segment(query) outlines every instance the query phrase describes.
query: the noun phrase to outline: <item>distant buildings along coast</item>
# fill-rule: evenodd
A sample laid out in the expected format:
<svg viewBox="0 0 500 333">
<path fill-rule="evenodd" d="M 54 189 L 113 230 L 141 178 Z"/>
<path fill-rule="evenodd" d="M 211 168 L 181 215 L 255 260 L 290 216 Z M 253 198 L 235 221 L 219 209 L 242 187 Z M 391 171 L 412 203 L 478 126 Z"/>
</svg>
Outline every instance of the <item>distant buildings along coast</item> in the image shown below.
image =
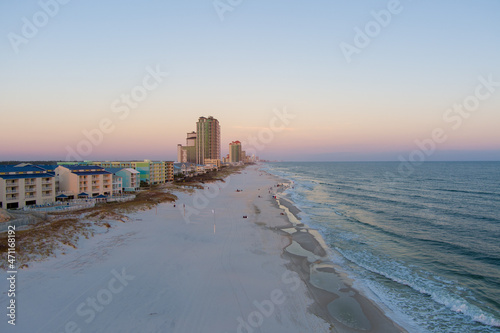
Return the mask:
<svg viewBox="0 0 500 333">
<path fill-rule="evenodd" d="M 141 161 L 74 161 L 59 162 L 53 165 L 36 165 L 25 163 L 14 165 L 0 166 L 0 208 L 11 209 L 17 209 L 29 206 L 49 205 L 62 200 L 105 198 L 119 196 L 139 190 L 141 185 L 154 185 L 173 181 L 176 175 L 182 177 L 191 176 L 219 169 L 223 164 L 230 165 L 239 165 L 247 163 L 253 163 L 259 160 L 257 156 L 246 156 L 241 142 L 237 140 L 229 143 L 229 154 L 221 157 L 221 127 L 218 120 L 213 117 L 200 117 L 196 123 L 196 130 L 186 134 L 186 145 L 177 144 L 177 162 L 169 161 L 153 161 L 148 159 Z"/>
<path fill-rule="evenodd" d="M 77 162 L 60 162 L 56 165 L 35 165 L 23 163 L 13 166 L 0 166 L 0 208 L 14 209 L 37 205 L 49 205 L 58 200 L 104 198 L 118 196 L 139 190 L 141 183 L 147 185 L 160 184 L 174 180 L 174 161 L 157 161 L 145 160 L 143 161 L 115 161 L 95 162 L 91 161 Z"/>
<path fill-rule="evenodd" d="M 188 168 L 192 172 L 201 166 L 210 166 L 219 168 L 223 164 L 235 164 L 254 163 L 258 161 L 258 157 L 254 156 L 246 156 L 245 151 L 242 150 L 242 143 L 239 141 L 234 141 L 229 144 L 229 154 L 223 157 L 221 155 L 221 127 L 219 121 L 212 116 L 207 117 L 200 117 L 196 123 L 196 132 L 188 132 L 186 138 L 186 145 L 177 144 L 177 163 L 176 167 L 182 168 L 189 173 Z"/>
</svg>

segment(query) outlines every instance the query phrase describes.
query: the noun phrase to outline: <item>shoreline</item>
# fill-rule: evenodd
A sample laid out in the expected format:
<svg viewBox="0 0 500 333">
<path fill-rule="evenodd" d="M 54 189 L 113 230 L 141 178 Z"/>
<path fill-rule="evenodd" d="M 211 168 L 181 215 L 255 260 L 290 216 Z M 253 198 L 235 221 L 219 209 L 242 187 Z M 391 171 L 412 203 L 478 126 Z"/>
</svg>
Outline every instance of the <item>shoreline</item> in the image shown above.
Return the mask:
<svg viewBox="0 0 500 333">
<path fill-rule="evenodd" d="M 234 332 L 241 333 L 264 331 L 289 333 L 312 332 L 332 332 L 327 322 L 306 309 L 314 302 L 298 275 L 286 267 L 288 261 L 282 257 L 283 250 L 289 243 L 288 238 L 272 229 L 286 225 L 286 220 L 264 195 L 264 188 L 273 183 L 269 176 L 260 177 L 254 166 L 219 182 L 205 184 L 203 189 L 176 192 L 176 203 L 162 203 L 147 210 L 123 213 L 127 218 L 122 222 L 115 220 L 113 216 L 104 216 L 100 223 L 110 225 L 104 228 L 92 228 L 96 233 L 89 237 L 80 237 L 74 244 L 64 245 L 51 256 L 41 261 L 33 261 L 17 275 L 23 282 L 16 300 L 22 313 L 14 328 L 0 321 L 0 331 L 63 332 L 69 327 L 87 332 L 128 332 L 134 329 L 151 332 Z M 88 302 L 96 298 L 100 310 L 96 311 Z M 128 277 L 122 285 L 116 285 L 117 276 Z M 6 294 L 0 294 L 0 304 L 6 304 Z M 6 281 L 0 281 L 0 289 L 6 290 Z M 87 220 L 81 222 L 94 224 Z"/>
<path fill-rule="evenodd" d="M 387 316 L 378 304 L 352 287 L 352 279 L 340 272 L 341 268 L 332 262 L 329 258 L 331 251 L 318 231 L 303 223 L 299 215 L 301 211 L 291 200 L 279 195 L 286 190 L 283 185 L 275 190 L 276 199 L 272 198 L 276 207 L 284 211 L 289 225 L 278 229 L 286 234 L 291 243 L 283 249 L 283 257 L 290 261 L 286 268 L 296 271 L 307 286 L 308 290 L 315 302 L 309 310 L 332 325 L 335 332 L 408 332 Z M 289 187 L 292 182 L 265 171 L 259 170 L 265 172 L 279 183 L 287 183 Z"/>
<path fill-rule="evenodd" d="M 352 308 L 349 293 L 356 293 L 347 286 L 339 295 L 327 290 L 338 288 L 332 281 L 334 267 L 326 262 L 328 252 L 316 231 L 305 226 L 284 205 L 280 205 L 265 188 L 272 186 L 277 178 L 267 173 L 261 176 L 258 166 L 252 166 L 226 178 L 224 182 L 214 182 L 192 191 L 176 191 L 177 199 L 175 203 L 162 203 L 147 210 L 123 213 L 128 219 L 120 222 L 112 216 L 104 216 L 100 223 L 109 225 L 104 228 L 92 228 L 97 233 L 89 237 L 81 237 L 73 244 L 65 245 L 52 256 L 42 261 L 33 261 L 18 273 L 23 282 L 18 298 L 23 315 L 16 324 L 18 330 L 38 332 L 51 331 L 64 331 L 65 324 L 72 323 L 83 331 L 104 332 L 125 332 L 138 327 L 151 332 L 230 332 L 245 333 L 263 330 L 273 332 L 371 332 L 367 330 L 349 328 L 349 322 L 343 317 L 338 320 L 331 316 L 331 305 Z M 119 291 L 102 304 L 103 310 L 87 318 L 81 313 L 92 313 L 86 301 L 109 291 L 109 282 L 120 273 L 130 277 Z M 373 327 L 373 332 L 380 331 L 382 314 L 363 301 L 358 301 Z M 15 332 L 2 321 L 0 331 Z M 0 304 L 5 304 L 6 296 L 0 293 Z M 5 281 L 0 281 L 0 289 L 5 290 Z"/>
</svg>

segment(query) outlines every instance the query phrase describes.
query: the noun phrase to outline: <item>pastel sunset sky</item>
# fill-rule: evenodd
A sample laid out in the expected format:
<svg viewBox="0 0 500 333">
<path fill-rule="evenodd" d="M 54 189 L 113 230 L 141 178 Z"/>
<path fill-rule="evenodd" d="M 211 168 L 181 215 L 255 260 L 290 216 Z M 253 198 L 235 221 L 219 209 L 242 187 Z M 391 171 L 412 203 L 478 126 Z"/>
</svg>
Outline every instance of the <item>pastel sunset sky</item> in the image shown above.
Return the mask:
<svg viewBox="0 0 500 333">
<path fill-rule="evenodd" d="M 80 156 L 86 160 L 140 159 L 176 160 L 176 144 L 185 142 L 186 133 L 194 130 L 199 116 L 215 116 L 221 123 L 223 155 L 227 153 L 229 141 L 240 140 L 250 146 L 250 136 L 258 139 L 258 155 L 265 159 L 335 161 L 396 160 L 420 148 L 417 142 L 433 142 L 434 149 L 428 160 L 500 160 L 500 2 L 495 0 L 389 1 L 320 0 L 316 1 L 265 0 L 111 1 L 26 0 L 0 2 L 0 107 L 1 113 L 0 160 L 66 159 L 69 151 L 81 148 Z M 106 133 L 95 136 L 89 150 L 84 151 L 85 131 L 95 134 L 101 122 L 106 122 Z M 291 115 L 285 129 L 273 132 L 270 128 L 281 123 L 275 119 L 277 110 Z M 138 97 L 133 107 L 126 105 L 121 98 L 134 92 Z M 436 129 L 442 132 L 438 142 L 432 137 Z M 158 81 L 149 73 L 156 70 L 169 75 L 157 74 Z"/>
</svg>

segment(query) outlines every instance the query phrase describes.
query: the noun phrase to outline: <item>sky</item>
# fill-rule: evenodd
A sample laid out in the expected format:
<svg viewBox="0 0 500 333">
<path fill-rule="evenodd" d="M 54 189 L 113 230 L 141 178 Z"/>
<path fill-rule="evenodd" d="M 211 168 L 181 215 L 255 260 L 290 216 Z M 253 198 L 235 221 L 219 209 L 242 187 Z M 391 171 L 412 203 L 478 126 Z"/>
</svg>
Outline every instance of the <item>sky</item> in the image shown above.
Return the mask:
<svg viewBox="0 0 500 333">
<path fill-rule="evenodd" d="M 184 144 L 187 132 L 193 131 L 199 116 L 213 116 L 220 121 L 222 153 L 228 154 L 228 144 L 234 140 L 243 141 L 243 149 L 266 159 L 296 161 L 500 160 L 500 2 L 496 0 L 387 1 L 207 0 L 163 1 L 27 0 L 0 2 L 0 160 L 72 159 L 93 160 L 137 159 L 176 160 L 176 144 Z"/>
</svg>

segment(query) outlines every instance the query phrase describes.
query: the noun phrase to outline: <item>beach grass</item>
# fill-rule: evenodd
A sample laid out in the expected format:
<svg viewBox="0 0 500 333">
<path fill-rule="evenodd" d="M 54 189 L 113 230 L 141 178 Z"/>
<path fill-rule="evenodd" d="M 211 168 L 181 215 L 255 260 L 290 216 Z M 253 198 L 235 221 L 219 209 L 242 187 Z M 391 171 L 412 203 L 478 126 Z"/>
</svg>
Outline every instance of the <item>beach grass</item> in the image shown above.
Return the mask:
<svg viewBox="0 0 500 333">
<path fill-rule="evenodd" d="M 95 228 L 110 228 L 111 224 L 107 221 L 117 221 L 126 222 L 129 218 L 124 214 L 140 211 L 148 210 L 161 203 L 174 201 L 178 198 L 174 194 L 164 191 L 163 187 L 155 187 L 151 189 L 140 191 L 132 201 L 101 203 L 94 207 L 70 212 L 56 212 L 49 214 L 49 221 L 39 223 L 25 230 L 16 231 L 16 249 L 18 268 L 27 267 L 30 261 L 40 261 L 55 255 L 56 251 L 61 251 L 62 255 L 66 246 L 76 248 L 80 237 L 88 238 L 93 236 Z M 0 268 L 7 269 L 7 242 L 0 242 L 0 255 L 2 259 L 0 263 Z"/>
<path fill-rule="evenodd" d="M 48 214 L 50 220 L 41 222 L 25 230 L 19 230 L 16 234 L 16 247 L 18 268 L 28 267 L 30 261 L 40 261 L 53 256 L 59 251 L 63 254 L 66 246 L 76 248 L 80 237 L 93 237 L 95 228 L 110 228 L 111 224 L 107 221 L 117 221 L 124 222 L 128 221 L 127 214 L 139 211 L 149 210 L 162 203 L 177 201 L 177 196 L 172 191 L 181 191 L 193 192 L 195 188 L 203 189 L 203 183 L 222 181 L 231 174 L 241 172 L 246 166 L 228 166 L 212 172 L 189 178 L 183 182 L 176 182 L 149 186 L 138 192 L 134 200 L 122 202 L 108 202 L 100 203 L 93 207 L 70 212 L 53 212 Z M 7 269 L 7 242 L 0 242 L 0 268 Z M 190 185 L 188 189 L 181 187 L 184 185 Z"/>
</svg>

